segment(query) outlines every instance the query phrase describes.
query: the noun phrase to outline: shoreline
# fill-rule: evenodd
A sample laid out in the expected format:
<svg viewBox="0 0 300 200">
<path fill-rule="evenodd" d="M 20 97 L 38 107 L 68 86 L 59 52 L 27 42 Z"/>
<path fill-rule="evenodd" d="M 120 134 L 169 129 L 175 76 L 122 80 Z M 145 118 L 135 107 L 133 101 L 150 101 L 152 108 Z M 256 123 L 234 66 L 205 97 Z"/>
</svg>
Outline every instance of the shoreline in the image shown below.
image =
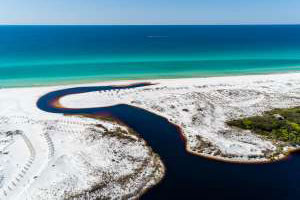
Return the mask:
<svg viewBox="0 0 300 200">
<path fill-rule="evenodd" d="M 51 80 L 49 83 L 41 84 L 32 84 L 26 85 L 26 81 L 22 81 L 23 83 L 23 87 L 22 84 L 14 86 L 0 86 L 0 89 L 8 89 L 29 88 L 49 87 L 64 86 L 69 86 L 71 87 L 79 85 L 94 84 L 99 84 L 114 83 L 125 82 L 140 81 L 144 82 L 157 81 L 163 80 L 192 79 L 203 79 L 212 78 L 233 77 L 258 76 L 271 75 L 295 74 L 296 74 L 300 73 L 300 70 L 289 70 L 287 71 L 277 71 L 264 73 L 264 72 L 260 73 L 256 72 L 251 73 L 231 74 L 213 75 L 209 76 L 211 75 L 182 76 L 166 77 L 165 76 L 149 77 L 150 78 L 144 77 L 139 78 L 131 79 L 133 78 L 115 79 L 99 80 L 99 78 L 91 79 L 77 80 L 71 79 L 73 80 L 65 80 L 60 82 L 54 83 L 53 84 Z M 53 82 L 55 82 L 54 79 Z"/>
</svg>

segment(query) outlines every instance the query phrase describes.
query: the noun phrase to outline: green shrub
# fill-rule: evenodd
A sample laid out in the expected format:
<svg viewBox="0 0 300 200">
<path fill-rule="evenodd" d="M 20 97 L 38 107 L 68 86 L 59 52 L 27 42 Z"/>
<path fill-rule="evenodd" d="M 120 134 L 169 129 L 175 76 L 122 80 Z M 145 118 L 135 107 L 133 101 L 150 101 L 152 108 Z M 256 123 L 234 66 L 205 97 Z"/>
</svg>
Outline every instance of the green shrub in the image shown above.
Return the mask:
<svg viewBox="0 0 300 200">
<path fill-rule="evenodd" d="M 243 120 L 242 122 L 247 129 L 251 128 L 252 122 L 251 120 L 247 119 Z"/>
<path fill-rule="evenodd" d="M 240 119 L 228 121 L 227 123 L 229 126 L 233 126 L 249 130 L 257 134 L 265 136 L 271 139 L 274 139 L 292 144 L 300 145 L 300 107 L 294 107 L 296 108 L 280 109 L 276 109 L 266 112 L 261 116 L 256 116 Z M 273 114 L 278 114 L 284 117 L 284 119 L 277 119 Z"/>
<path fill-rule="evenodd" d="M 296 123 L 292 122 L 289 122 L 289 124 L 293 130 L 298 131 L 296 132 L 300 132 L 300 125 Z"/>
</svg>

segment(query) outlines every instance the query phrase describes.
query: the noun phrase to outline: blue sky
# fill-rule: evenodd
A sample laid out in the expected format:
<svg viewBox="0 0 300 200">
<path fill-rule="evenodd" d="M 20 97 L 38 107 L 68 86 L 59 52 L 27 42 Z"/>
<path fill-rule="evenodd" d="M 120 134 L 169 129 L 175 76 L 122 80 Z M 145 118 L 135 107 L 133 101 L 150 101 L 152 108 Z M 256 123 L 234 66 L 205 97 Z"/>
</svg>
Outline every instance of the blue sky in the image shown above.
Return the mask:
<svg viewBox="0 0 300 200">
<path fill-rule="evenodd" d="M 0 24 L 300 24 L 300 0 L 1 0 L 0 5 Z"/>
</svg>

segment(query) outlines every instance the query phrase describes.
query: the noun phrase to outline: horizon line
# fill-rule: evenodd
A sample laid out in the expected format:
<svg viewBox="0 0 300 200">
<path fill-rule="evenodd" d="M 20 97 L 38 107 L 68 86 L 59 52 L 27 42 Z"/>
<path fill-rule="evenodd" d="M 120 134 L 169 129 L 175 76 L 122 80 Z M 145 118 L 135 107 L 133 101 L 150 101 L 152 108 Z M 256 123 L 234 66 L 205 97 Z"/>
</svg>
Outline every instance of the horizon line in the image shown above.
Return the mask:
<svg viewBox="0 0 300 200">
<path fill-rule="evenodd" d="M 257 23 L 259 24 L 251 23 L 231 24 L 1 24 L 0 22 L 0 26 L 260 26 L 258 25 L 264 26 L 268 25 L 272 26 L 277 25 L 300 25 L 300 21 L 299 23 Z"/>
</svg>

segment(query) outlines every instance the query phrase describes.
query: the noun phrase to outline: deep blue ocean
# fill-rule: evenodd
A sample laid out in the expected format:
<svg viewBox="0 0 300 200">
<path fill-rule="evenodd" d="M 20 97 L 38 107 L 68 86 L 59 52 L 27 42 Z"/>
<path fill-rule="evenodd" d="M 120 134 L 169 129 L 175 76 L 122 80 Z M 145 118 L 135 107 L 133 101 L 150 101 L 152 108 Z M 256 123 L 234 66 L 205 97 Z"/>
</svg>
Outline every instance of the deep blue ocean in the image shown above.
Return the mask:
<svg viewBox="0 0 300 200">
<path fill-rule="evenodd" d="M 215 76 L 245 74 L 274 73 L 300 70 L 300 25 L 244 25 L 242 26 L 0 26 L 0 87 L 6 87 L 69 83 L 87 81 L 125 79 L 169 78 L 184 77 Z"/>
</svg>

